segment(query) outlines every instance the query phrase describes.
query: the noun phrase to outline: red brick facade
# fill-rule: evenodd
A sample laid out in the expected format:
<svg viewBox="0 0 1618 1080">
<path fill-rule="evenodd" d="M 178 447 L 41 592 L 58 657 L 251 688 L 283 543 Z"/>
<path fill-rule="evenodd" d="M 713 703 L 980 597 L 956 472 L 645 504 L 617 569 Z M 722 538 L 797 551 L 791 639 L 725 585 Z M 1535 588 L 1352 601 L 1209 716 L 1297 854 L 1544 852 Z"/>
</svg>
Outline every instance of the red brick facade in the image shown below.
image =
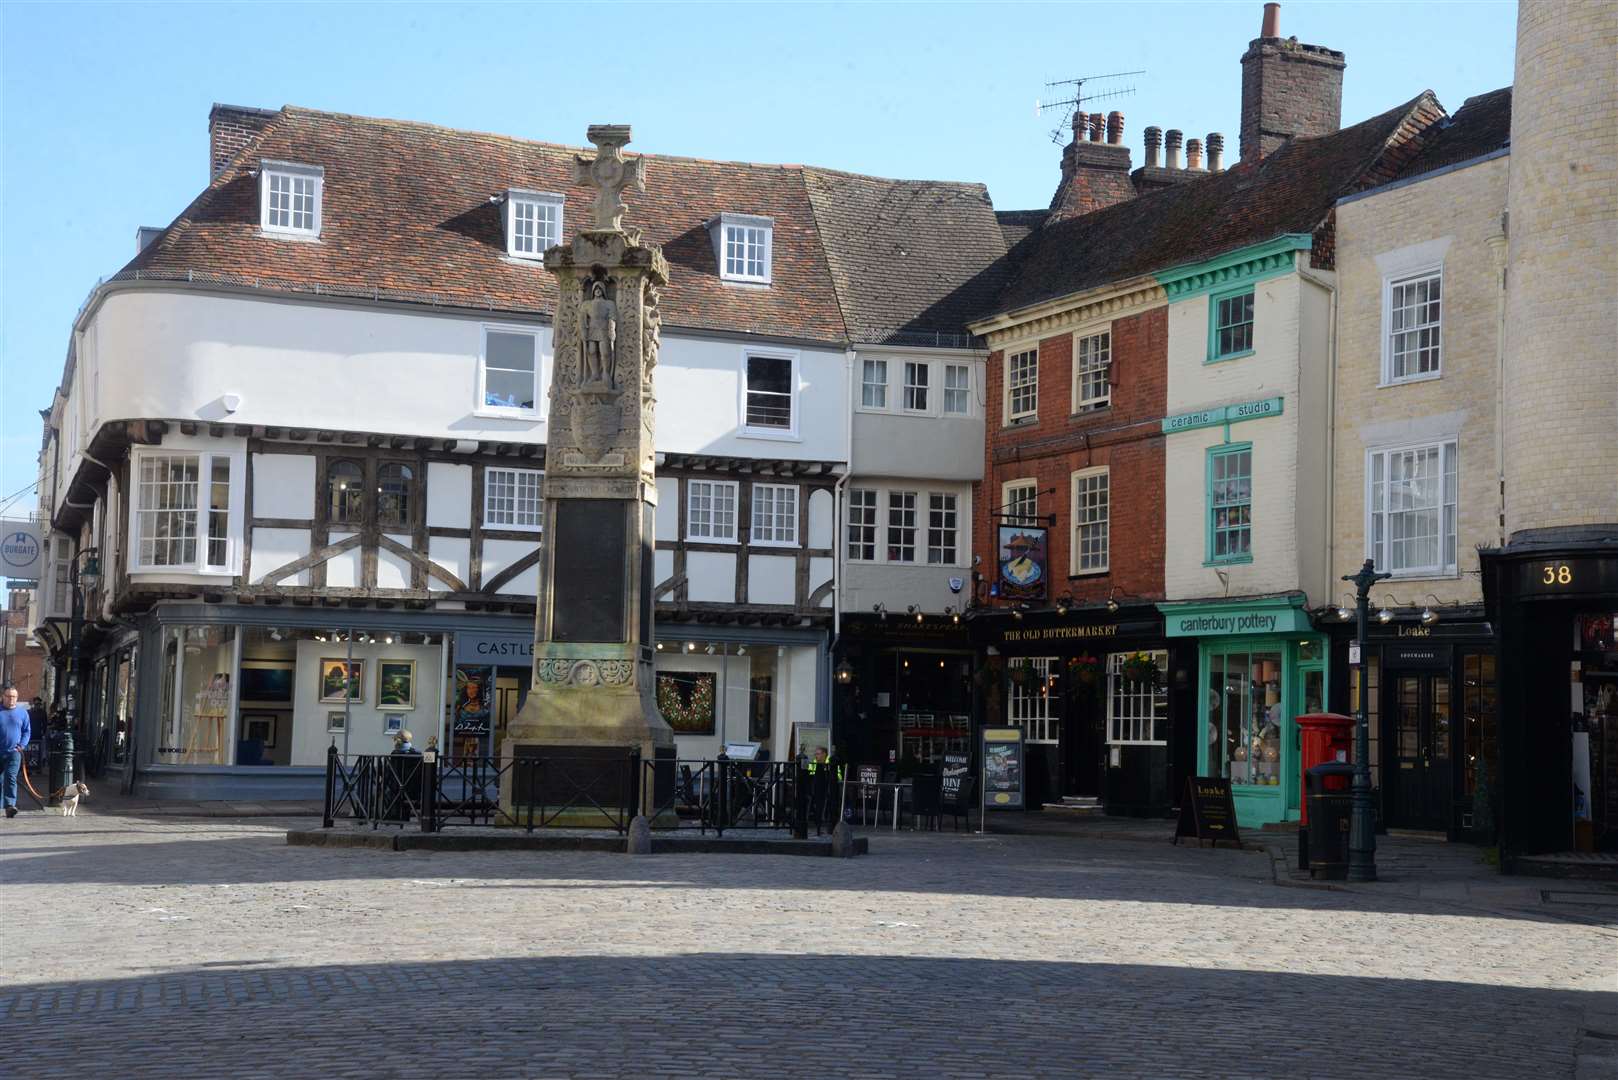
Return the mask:
<svg viewBox="0 0 1618 1080">
<path fill-rule="evenodd" d="M 1158 307 L 1111 322 L 1112 389 L 1110 406 L 1082 414 L 1073 414 L 1073 334 L 1067 331 L 1039 341 L 1038 403 L 1035 421 L 1004 425 L 1005 351 L 991 352 L 987 367 L 988 430 L 984 482 L 975 499 L 984 510 L 975 523 L 974 550 L 987 553 L 979 572 L 993 581 L 997 544 L 995 511 L 1001 507 L 1003 483 L 1032 478 L 1038 486 L 1040 514 L 1057 516 L 1049 535 L 1049 605 L 1066 591 L 1079 603 L 1104 601 L 1114 588 L 1119 600 L 1157 600 L 1163 597 L 1165 457 L 1160 422 L 1165 412 L 1167 367 L 1167 307 Z M 1109 467 L 1110 495 L 1109 571 L 1072 577 L 1071 474 L 1097 465 Z"/>
</svg>

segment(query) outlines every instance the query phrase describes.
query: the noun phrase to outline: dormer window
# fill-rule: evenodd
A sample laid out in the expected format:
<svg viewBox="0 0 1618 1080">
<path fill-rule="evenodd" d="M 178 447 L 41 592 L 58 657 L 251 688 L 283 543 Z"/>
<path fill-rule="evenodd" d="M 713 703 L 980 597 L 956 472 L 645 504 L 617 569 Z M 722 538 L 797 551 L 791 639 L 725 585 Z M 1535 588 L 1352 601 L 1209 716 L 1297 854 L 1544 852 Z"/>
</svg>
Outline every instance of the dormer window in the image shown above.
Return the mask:
<svg viewBox="0 0 1618 1080">
<path fill-rule="evenodd" d="M 723 213 L 711 223 L 721 279 L 725 281 L 768 285 L 771 281 L 773 234 L 773 218 Z"/>
<path fill-rule="evenodd" d="M 322 216 L 323 167 L 286 162 L 265 160 L 260 167 L 261 228 L 267 233 L 314 238 L 320 235 Z"/>
<path fill-rule="evenodd" d="M 516 258 L 540 260 L 547 249 L 561 243 L 563 222 L 564 195 L 516 189 L 510 189 L 507 193 L 505 212 L 507 254 Z"/>
</svg>

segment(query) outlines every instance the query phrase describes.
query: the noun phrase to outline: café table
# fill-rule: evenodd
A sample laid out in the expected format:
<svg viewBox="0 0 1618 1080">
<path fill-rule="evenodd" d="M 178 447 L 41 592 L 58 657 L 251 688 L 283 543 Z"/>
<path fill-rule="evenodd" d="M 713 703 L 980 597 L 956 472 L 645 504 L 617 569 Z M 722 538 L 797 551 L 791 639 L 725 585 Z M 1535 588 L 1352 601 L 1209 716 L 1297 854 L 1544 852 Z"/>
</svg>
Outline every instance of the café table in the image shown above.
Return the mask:
<svg viewBox="0 0 1618 1080">
<path fill-rule="evenodd" d="M 861 824 L 869 824 L 872 816 L 868 811 L 874 802 L 875 822 L 879 828 L 883 803 L 888 799 L 891 791 L 892 808 L 891 815 L 891 830 L 897 831 L 904 800 L 911 788 L 911 781 L 861 783 L 857 785 L 858 795 L 861 805 Z"/>
</svg>

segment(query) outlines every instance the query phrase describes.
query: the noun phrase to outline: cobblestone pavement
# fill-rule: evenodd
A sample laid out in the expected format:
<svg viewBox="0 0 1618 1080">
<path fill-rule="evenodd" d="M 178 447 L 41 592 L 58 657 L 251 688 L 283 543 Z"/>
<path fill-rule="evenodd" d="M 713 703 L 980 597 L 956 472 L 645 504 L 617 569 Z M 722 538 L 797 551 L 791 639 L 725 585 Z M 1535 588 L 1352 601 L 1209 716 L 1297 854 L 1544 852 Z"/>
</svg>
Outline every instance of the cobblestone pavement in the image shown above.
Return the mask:
<svg viewBox="0 0 1618 1080">
<path fill-rule="evenodd" d="M 516 1077 L 1255 1077 L 1577 1077 L 1618 1075 L 1605 1053 L 1618 1046 L 1618 928 L 1400 895 L 1277 887 L 1267 854 L 1040 836 L 873 834 L 871 856 L 854 860 L 702 855 L 407 853 L 287 847 L 282 821 L 25 814 L 0 824 L 0 886 L 5 896 L 0 986 L 1 1075 L 23 1078 Z"/>
</svg>

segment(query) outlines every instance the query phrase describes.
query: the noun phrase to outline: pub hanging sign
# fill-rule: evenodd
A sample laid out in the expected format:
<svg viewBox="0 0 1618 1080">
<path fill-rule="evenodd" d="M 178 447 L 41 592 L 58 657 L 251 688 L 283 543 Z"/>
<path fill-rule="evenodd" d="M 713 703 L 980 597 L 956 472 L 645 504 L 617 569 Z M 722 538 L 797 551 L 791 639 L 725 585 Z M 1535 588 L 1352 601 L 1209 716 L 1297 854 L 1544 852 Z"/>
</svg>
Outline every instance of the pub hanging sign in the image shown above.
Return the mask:
<svg viewBox="0 0 1618 1080">
<path fill-rule="evenodd" d="M 998 530 L 998 543 L 996 592 L 999 597 L 1010 600 L 1041 600 L 1045 598 L 1048 573 L 1048 532 L 1045 527 L 999 525 Z"/>
</svg>

